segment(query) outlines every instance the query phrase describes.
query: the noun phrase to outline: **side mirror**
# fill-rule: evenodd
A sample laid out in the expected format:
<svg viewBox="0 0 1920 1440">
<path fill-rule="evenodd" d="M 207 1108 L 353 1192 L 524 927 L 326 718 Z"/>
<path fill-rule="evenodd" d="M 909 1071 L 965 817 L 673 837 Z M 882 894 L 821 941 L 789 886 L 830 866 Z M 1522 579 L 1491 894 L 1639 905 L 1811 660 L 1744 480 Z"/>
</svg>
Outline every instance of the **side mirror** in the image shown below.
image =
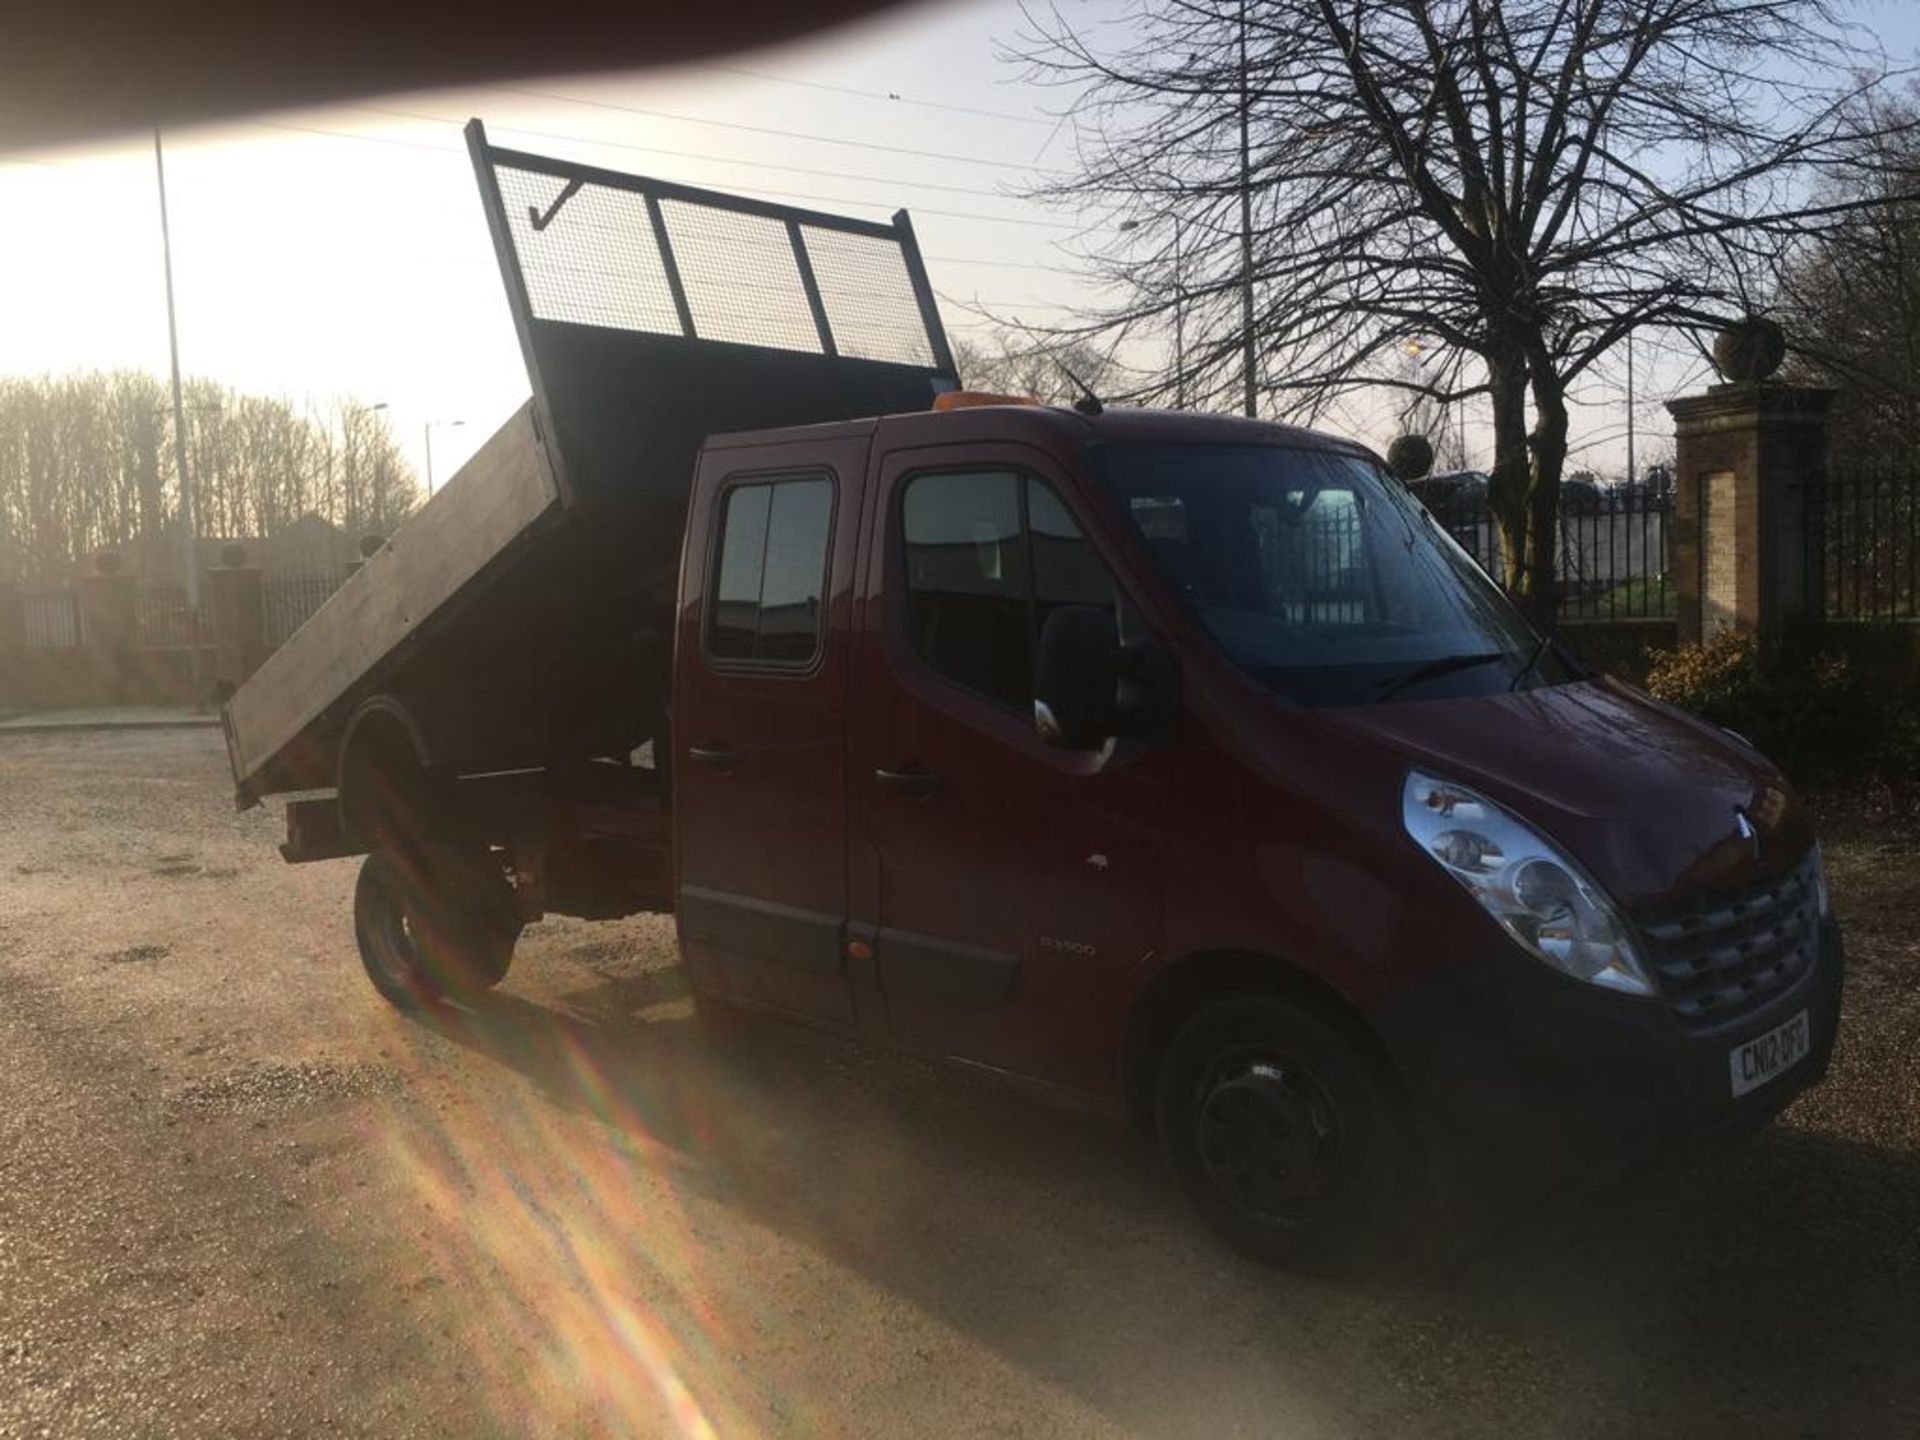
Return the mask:
<svg viewBox="0 0 1920 1440">
<path fill-rule="evenodd" d="M 1124 658 L 1112 609 L 1066 604 L 1051 610 L 1041 630 L 1035 664 L 1034 718 L 1037 730 L 1048 743 L 1066 749 L 1096 749 L 1121 732 L 1119 693 Z"/>
</svg>

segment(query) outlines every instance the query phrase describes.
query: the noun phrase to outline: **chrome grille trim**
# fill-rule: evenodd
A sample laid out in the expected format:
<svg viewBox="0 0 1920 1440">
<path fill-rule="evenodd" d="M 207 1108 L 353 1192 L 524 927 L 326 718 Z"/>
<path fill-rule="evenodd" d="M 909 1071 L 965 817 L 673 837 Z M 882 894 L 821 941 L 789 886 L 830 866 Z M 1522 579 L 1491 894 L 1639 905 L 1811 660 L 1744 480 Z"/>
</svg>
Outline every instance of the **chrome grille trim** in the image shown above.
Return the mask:
<svg viewBox="0 0 1920 1440">
<path fill-rule="evenodd" d="M 1732 1020 L 1762 1007 L 1771 997 L 1792 985 L 1813 966 L 1818 946 L 1817 888 L 1814 882 L 1814 857 L 1811 851 L 1792 871 L 1744 894 L 1687 915 L 1637 922 L 1659 987 L 1671 1010 L 1684 1025 L 1700 1029 Z"/>
</svg>

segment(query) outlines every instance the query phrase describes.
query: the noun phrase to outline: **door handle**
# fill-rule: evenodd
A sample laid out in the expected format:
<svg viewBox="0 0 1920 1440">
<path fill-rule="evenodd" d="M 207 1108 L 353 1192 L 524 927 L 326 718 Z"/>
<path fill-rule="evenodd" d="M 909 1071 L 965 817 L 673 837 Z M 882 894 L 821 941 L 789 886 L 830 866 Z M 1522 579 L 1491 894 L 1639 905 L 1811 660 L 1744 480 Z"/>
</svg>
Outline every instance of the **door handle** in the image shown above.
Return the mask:
<svg viewBox="0 0 1920 1440">
<path fill-rule="evenodd" d="M 696 763 L 720 770 L 731 770 L 738 762 L 740 757 L 737 751 L 723 746 L 703 746 L 693 745 L 688 748 L 688 757 Z"/>
<path fill-rule="evenodd" d="M 882 787 L 916 795 L 931 795 L 941 789 L 942 779 L 936 772 L 923 769 L 893 769 L 881 767 L 874 771 L 874 778 Z"/>
</svg>

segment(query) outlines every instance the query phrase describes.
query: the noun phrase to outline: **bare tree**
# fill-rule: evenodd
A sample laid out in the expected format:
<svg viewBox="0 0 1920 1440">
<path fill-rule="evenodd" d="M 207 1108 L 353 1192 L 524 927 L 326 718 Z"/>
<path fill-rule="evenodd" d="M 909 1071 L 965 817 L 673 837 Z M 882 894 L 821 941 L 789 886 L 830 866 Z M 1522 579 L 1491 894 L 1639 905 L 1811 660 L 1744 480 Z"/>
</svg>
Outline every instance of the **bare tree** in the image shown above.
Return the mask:
<svg viewBox="0 0 1920 1440">
<path fill-rule="evenodd" d="M 124 370 L 109 377 L 112 427 L 119 453 L 116 467 L 132 494 L 131 539 L 137 548 L 136 563 L 151 572 L 161 569 L 167 508 L 162 450 L 165 439 L 166 402 L 164 389 L 156 376 Z"/>
<path fill-rule="evenodd" d="M 380 412 L 365 444 L 366 485 L 363 518 L 364 531 L 388 535 L 413 512 L 421 497 L 411 470 L 403 458 L 386 413 Z"/>
<path fill-rule="evenodd" d="M 1835 429 L 1840 451 L 1849 459 L 1910 455 L 1920 443 L 1920 132 L 1920 89 L 1910 88 L 1900 96 L 1869 104 L 1862 165 L 1828 188 L 1831 200 L 1867 199 L 1881 202 L 1846 214 L 1842 222 L 1788 258 L 1775 304 L 1797 348 L 1788 372 L 1796 379 L 1839 389 L 1841 422 Z"/>
<path fill-rule="evenodd" d="M 337 460 L 339 501 L 333 517 L 353 534 L 387 533 L 404 519 L 418 501 L 411 472 L 401 457 L 386 412 L 353 399 L 344 399 L 335 404 L 333 419 L 339 435 Z"/>
<path fill-rule="evenodd" d="M 179 487 L 172 442 L 172 414 L 163 385 L 151 375 L 119 371 L 0 382 L 0 577 L 47 582 L 67 576 L 97 550 L 130 548 L 148 574 L 171 574 L 179 564 Z M 338 402 L 338 413 L 352 417 L 337 443 L 328 427 L 278 399 L 249 396 L 207 380 L 189 381 L 184 408 L 197 523 L 203 536 L 271 535 L 306 514 L 317 513 L 354 534 L 392 531 L 417 503 L 417 487 L 384 414 L 357 402 Z M 331 483 L 336 475 L 352 478 L 352 485 Z"/>
<path fill-rule="evenodd" d="M 1424 372 L 1430 360 L 1426 347 L 1409 341 L 1403 348 L 1404 362 L 1395 367 L 1395 373 L 1408 383 L 1395 391 L 1399 398 L 1398 420 L 1401 433 L 1418 434 L 1428 439 L 1432 447 L 1434 472 L 1443 473 L 1465 470 L 1469 463 L 1464 421 L 1464 407 L 1449 404 L 1433 389 L 1423 384 Z"/>
<path fill-rule="evenodd" d="M 1084 394 L 1083 385 L 1099 396 L 1119 372 L 1108 355 L 1084 339 L 1025 333 L 1010 328 L 998 328 L 979 335 L 955 337 L 954 346 L 956 365 L 963 382 L 972 388 L 1026 396 L 1051 404 L 1070 404 Z"/>
<path fill-rule="evenodd" d="M 1066 332 L 1112 340 L 1182 325 L 1181 363 L 1151 386 L 1217 404 L 1249 392 L 1263 407 L 1310 419 L 1343 397 L 1384 387 L 1448 403 L 1490 397 L 1495 453 L 1491 500 L 1515 594 L 1539 614 L 1552 607 L 1558 487 L 1569 439 L 1568 391 L 1624 337 L 1643 327 L 1709 329 L 1752 308 L 1760 277 L 1790 245 L 1867 202 L 1822 195 L 1817 177 L 1863 165 L 1860 57 L 1828 0 L 1142 0 L 1127 27 L 1079 31 L 1056 10 L 1032 13 L 1017 51 L 1038 78 L 1072 88 L 1079 161 L 1043 192 L 1100 217 L 1085 258 L 1115 299 Z M 1412 342 L 1433 356 L 1416 376 L 1399 372 L 1392 356 Z"/>
</svg>

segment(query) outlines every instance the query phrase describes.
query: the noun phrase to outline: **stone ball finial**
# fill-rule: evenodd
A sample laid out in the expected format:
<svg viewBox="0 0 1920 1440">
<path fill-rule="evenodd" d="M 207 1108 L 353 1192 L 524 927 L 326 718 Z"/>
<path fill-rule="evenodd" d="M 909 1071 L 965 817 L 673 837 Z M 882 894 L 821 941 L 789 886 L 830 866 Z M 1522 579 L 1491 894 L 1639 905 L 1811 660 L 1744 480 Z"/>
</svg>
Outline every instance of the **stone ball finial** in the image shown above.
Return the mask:
<svg viewBox="0 0 1920 1440">
<path fill-rule="evenodd" d="M 1430 472 L 1435 459 L 1432 445 L 1424 435 L 1409 432 L 1398 437 L 1389 446 L 1386 457 L 1390 468 L 1396 476 L 1404 482 L 1418 480 Z"/>
<path fill-rule="evenodd" d="M 110 550 L 102 550 L 93 556 L 96 572 L 101 575 L 110 576 L 120 572 L 123 562 L 122 558 L 117 552 Z"/>
<path fill-rule="evenodd" d="M 1785 357 L 1786 347 L 1784 331 L 1778 323 L 1765 317 L 1751 316 L 1723 327 L 1714 340 L 1713 358 L 1723 378 L 1730 383 L 1765 381 L 1778 370 Z"/>
<path fill-rule="evenodd" d="M 230 542 L 222 547 L 220 557 L 223 564 L 229 568 L 238 568 L 244 566 L 248 557 L 248 553 L 244 545 L 237 542 Z"/>
<path fill-rule="evenodd" d="M 386 542 L 384 537 L 373 533 L 367 533 L 362 536 L 358 543 L 358 549 L 361 556 L 365 559 L 370 559 L 379 551 Z"/>
</svg>

